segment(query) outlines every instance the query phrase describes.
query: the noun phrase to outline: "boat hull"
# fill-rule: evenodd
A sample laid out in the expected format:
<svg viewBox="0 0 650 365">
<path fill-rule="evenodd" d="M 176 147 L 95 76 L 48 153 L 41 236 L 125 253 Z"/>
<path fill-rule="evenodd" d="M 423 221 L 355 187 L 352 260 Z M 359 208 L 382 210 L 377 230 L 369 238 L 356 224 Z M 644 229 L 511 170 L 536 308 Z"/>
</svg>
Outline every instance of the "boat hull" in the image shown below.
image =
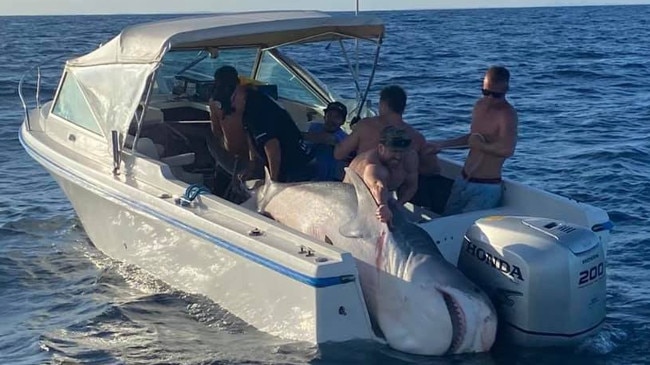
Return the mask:
<svg viewBox="0 0 650 365">
<path fill-rule="evenodd" d="M 356 268 L 352 263 L 346 275 L 314 275 L 312 268 L 305 265 L 305 271 L 264 257 L 264 248 L 261 244 L 259 253 L 221 238 L 218 226 L 209 231 L 183 221 L 183 217 L 173 217 L 164 211 L 133 200 L 124 194 L 94 185 L 75 172 L 65 168 L 62 162 L 38 149 L 36 140 L 22 130 L 20 139 L 28 153 L 48 171 L 61 188 L 71 203 L 93 245 L 109 257 L 138 267 L 173 287 L 186 292 L 204 295 L 231 313 L 259 330 L 288 340 L 313 343 L 336 342 L 360 339 L 376 339 L 372 331 L 360 288 L 356 276 Z"/>
</svg>

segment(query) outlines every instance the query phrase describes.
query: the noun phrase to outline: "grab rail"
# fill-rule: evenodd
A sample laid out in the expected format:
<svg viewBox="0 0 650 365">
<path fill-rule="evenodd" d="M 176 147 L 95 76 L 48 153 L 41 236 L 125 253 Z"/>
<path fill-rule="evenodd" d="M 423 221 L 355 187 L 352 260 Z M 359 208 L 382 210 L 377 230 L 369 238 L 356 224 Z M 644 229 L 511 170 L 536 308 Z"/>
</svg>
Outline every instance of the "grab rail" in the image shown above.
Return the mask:
<svg viewBox="0 0 650 365">
<path fill-rule="evenodd" d="M 36 100 L 37 108 L 41 109 L 40 108 L 40 104 L 38 100 L 40 89 L 40 65 L 37 66 L 33 66 L 27 71 L 22 75 L 18 85 L 18 93 L 20 98 L 24 113 L 28 131 L 31 131 L 31 123 L 28 109 L 23 92 L 23 86 L 26 76 L 36 67 L 37 69 L 37 91 Z"/>
<path fill-rule="evenodd" d="M 19 80 L 18 89 L 18 93 L 23 109 L 27 126 L 27 130 L 31 130 L 31 123 L 29 111 L 25 95 L 23 91 L 24 86 L 26 83 L 26 77 L 33 74 L 33 72 L 36 68 L 36 76 L 35 95 L 36 109 L 40 111 L 41 107 L 40 98 L 42 77 L 41 68 L 45 64 L 64 58 L 72 57 L 68 54 L 64 55 L 59 55 L 37 63 L 24 72 Z"/>
</svg>

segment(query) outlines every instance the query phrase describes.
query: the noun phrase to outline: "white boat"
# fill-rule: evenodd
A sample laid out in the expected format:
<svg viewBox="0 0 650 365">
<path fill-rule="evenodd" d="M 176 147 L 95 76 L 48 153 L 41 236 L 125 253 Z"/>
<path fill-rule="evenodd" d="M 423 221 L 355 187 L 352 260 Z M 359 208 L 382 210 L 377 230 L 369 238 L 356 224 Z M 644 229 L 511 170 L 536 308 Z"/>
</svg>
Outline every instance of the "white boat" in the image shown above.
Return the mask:
<svg viewBox="0 0 650 365">
<path fill-rule="evenodd" d="M 257 329 L 291 340 L 317 343 L 380 338 L 372 329 L 353 256 L 328 244 L 313 239 L 229 200 L 191 188 L 208 182 L 214 167 L 203 138 L 210 133 L 207 99 L 215 68 L 228 63 L 257 83 L 268 85 L 302 130 L 313 116 L 321 116 L 328 102 L 342 99 L 285 53 L 282 47 L 321 42 L 339 43 L 346 59 L 352 61 L 344 42 L 357 41 L 375 43 L 378 56 L 385 26 L 379 18 L 364 16 L 334 16 L 317 12 L 267 12 L 197 16 L 132 26 L 89 54 L 67 61 L 53 100 L 40 104 L 37 90 L 36 107 L 26 112 L 19 136 L 25 150 L 53 176 L 72 204 L 92 243 L 106 255 L 139 267 L 182 291 L 203 294 Z M 408 206 L 437 243 L 446 260 L 464 267 L 468 275 L 487 267 L 496 279 L 506 276 L 511 284 L 526 289 L 533 280 L 517 281 L 501 261 L 522 260 L 517 267 L 525 278 L 535 275 L 534 259 L 502 247 L 489 255 L 487 245 L 497 246 L 496 241 L 526 244 L 520 237 L 532 236 L 520 227 L 533 227 L 556 239 L 550 243 L 531 243 L 528 247 L 570 247 L 552 230 L 568 226 L 580 230 L 587 241 L 564 272 L 559 286 L 578 291 L 577 281 L 597 262 L 604 268 L 604 254 L 611 226 L 607 213 L 600 209 L 505 179 L 505 199 L 500 208 L 443 217 L 419 207 Z M 527 319 L 504 317 L 523 338 L 581 338 L 597 330 L 604 319 L 604 274 L 597 271 L 587 284 L 599 288 L 586 299 L 594 314 L 571 327 L 542 328 Z M 349 61 L 351 75 L 340 75 L 356 86 L 359 98 L 348 101 L 350 116 L 373 114 L 364 104 L 373 77 L 364 90 L 359 86 L 357 74 Z M 523 294 L 527 300 L 516 315 L 535 310 L 527 301 L 536 297 L 565 295 L 542 285 Z M 441 157 L 443 175 L 452 179 L 460 170 L 458 163 Z M 542 227 L 517 216 L 549 218 Z M 526 223 L 514 228 L 498 227 L 499 222 L 510 224 L 513 219 Z M 462 251 L 477 259 L 465 261 Z M 577 310 L 587 310 L 579 301 Z M 591 258 L 582 259 L 587 250 Z"/>
</svg>

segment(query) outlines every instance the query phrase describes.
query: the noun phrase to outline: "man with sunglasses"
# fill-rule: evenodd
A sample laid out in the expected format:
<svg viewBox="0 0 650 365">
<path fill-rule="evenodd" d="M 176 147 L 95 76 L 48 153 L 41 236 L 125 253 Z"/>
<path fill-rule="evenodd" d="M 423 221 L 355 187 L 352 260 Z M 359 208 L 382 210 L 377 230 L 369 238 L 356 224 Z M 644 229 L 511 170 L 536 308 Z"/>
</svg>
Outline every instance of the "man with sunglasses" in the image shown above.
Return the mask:
<svg viewBox="0 0 650 365">
<path fill-rule="evenodd" d="M 360 176 L 368 187 L 378 206 L 376 215 L 379 220 L 390 225 L 392 220 L 392 212 L 389 206 L 392 191 L 397 191 L 397 206 L 401 206 L 412 198 L 418 188 L 418 159 L 417 152 L 413 149 L 411 137 L 406 129 L 393 126 L 387 126 L 381 132 L 378 145 L 374 148 L 358 154 L 348 167 Z M 348 182 L 347 175 L 343 182 Z"/>
<path fill-rule="evenodd" d="M 458 147 L 469 147 L 469 153 L 464 164 L 461 174 L 454 182 L 443 215 L 450 215 L 459 213 L 493 208 L 499 205 L 502 197 L 502 168 L 505 160 L 513 155 L 517 140 L 518 118 L 516 110 L 505 98 L 509 88 L 510 72 L 503 66 L 492 66 L 487 71 L 484 77 L 482 91 L 483 96 L 474 105 L 469 133 L 454 139 L 429 143 L 437 150 Z"/>
</svg>

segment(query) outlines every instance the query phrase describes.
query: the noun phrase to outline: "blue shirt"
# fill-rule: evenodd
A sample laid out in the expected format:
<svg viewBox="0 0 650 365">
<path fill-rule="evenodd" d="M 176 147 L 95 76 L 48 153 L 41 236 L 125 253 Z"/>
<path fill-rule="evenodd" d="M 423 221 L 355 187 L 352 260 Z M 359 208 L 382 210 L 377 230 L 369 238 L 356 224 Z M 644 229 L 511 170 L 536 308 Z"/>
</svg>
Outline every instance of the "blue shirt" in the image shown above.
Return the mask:
<svg viewBox="0 0 650 365">
<path fill-rule="evenodd" d="M 312 148 L 317 164 L 317 180 L 322 181 L 338 181 L 342 180 L 345 163 L 344 161 L 340 161 L 335 159 L 333 154 L 334 146 L 322 144 L 312 144 Z M 324 123 L 320 122 L 314 122 L 310 124 L 308 132 L 324 132 Z M 336 142 L 339 143 L 348 136 L 340 127 L 337 130 L 333 132 Z"/>
</svg>

